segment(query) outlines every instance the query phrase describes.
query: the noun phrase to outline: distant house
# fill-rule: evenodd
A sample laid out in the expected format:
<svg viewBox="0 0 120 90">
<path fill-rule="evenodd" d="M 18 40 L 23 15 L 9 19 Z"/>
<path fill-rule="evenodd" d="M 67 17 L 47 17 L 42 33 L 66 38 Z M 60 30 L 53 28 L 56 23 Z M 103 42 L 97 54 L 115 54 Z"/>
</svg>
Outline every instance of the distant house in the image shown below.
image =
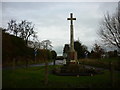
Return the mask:
<svg viewBox="0 0 120 90">
<path fill-rule="evenodd" d="M 63 60 L 64 59 L 63 56 L 58 56 L 57 55 L 56 60 Z"/>
<path fill-rule="evenodd" d="M 108 58 L 109 56 L 109 55 L 106 51 L 106 53 L 101 54 L 101 58 Z"/>
</svg>

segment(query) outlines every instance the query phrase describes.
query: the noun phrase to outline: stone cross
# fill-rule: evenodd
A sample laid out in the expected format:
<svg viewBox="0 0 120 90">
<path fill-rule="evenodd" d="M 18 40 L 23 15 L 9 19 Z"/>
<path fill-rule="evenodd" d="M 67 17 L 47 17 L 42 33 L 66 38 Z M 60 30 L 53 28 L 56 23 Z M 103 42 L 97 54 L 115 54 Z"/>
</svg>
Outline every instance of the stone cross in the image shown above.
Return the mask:
<svg viewBox="0 0 120 90">
<path fill-rule="evenodd" d="M 70 28 L 70 51 L 75 51 L 74 48 L 74 39 L 73 26 L 73 20 L 76 20 L 76 18 L 73 18 L 73 14 L 71 12 L 70 14 L 70 18 L 68 18 L 66 19 L 71 21 Z"/>
</svg>

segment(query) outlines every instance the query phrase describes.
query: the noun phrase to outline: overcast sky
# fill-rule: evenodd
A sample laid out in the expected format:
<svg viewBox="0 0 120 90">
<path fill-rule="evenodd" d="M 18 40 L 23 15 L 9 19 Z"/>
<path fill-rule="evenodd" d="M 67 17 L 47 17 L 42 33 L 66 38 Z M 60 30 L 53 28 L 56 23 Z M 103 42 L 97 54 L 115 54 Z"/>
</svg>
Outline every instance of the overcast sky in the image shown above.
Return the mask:
<svg viewBox="0 0 120 90">
<path fill-rule="evenodd" d="M 51 41 L 52 41 L 53 49 L 54 50 L 58 53 L 58 55 L 62 54 L 64 45 L 70 43 L 70 27 L 69 29 L 70 22 L 66 19 L 70 16 L 71 11 L 76 19 L 76 21 L 74 21 L 74 39 L 77 40 L 79 39 L 82 43 L 83 44 L 87 46 L 90 51 L 92 46 L 96 41 L 99 41 L 98 34 L 97 36 L 97 31 L 99 28 L 101 20 L 106 12 L 114 13 L 117 7 L 117 2 L 96 2 L 98 3 L 92 2 L 85 2 L 87 3 L 81 2 L 71 2 L 73 3 L 67 2 L 34 2 L 3 2 L 2 5 L 2 22 L 3 26 L 2 27 L 6 28 L 7 26 L 7 22 L 8 22 L 12 19 L 14 19 L 18 21 L 19 22 L 22 20 L 26 20 L 32 22 L 34 25 L 35 23 L 35 31 L 37 32 L 38 38 L 40 41 L 48 39 Z"/>
</svg>

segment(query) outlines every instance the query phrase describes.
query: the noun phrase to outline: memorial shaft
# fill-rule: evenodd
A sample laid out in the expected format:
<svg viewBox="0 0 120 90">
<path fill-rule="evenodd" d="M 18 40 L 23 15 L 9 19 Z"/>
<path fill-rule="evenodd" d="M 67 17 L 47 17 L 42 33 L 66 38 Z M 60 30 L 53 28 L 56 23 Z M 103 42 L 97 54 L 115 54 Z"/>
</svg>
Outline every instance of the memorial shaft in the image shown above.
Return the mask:
<svg viewBox="0 0 120 90">
<path fill-rule="evenodd" d="M 73 20 L 76 20 L 76 18 L 73 18 L 73 14 L 71 12 L 70 14 L 70 18 L 66 19 L 69 20 L 70 20 L 71 24 L 70 22 L 70 51 L 75 51 L 74 48 L 74 35 L 73 24 Z"/>
<path fill-rule="evenodd" d="M 70 25 L 70 45 L 71 51 L 74 51 L 74 40 L 73 29 L 73 25 Z"/>
</svg>

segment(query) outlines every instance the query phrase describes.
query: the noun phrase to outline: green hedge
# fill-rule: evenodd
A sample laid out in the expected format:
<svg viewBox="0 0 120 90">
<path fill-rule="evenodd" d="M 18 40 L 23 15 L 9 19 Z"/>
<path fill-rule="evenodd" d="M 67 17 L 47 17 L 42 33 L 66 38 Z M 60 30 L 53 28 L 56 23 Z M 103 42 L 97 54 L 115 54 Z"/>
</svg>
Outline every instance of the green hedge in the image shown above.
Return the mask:
<svg viewBox="0 0 120 90">
<path fill-rule="evenodd" d="M 26 46 L 25 41 L 21 38 L 11 35 L 7 33 L 3 32 L 2 35 L 2 59 L 3 65 L 6 64 L 8 65 L 9 64 L 13 62 L 13 59 L 16 59 L 17 60 L 16 64 L 18 62 L 23 63 L 27 60 L 29 60 L 29 62 L 34 62 L 35 58 L 34 51 L 34 49 Z M 37 51 L 36 62 L 41 62 L 45 60 L 43 59 L 51 60 L 51 52 L 48 50 L 39 50 Z"/>
</svg>

